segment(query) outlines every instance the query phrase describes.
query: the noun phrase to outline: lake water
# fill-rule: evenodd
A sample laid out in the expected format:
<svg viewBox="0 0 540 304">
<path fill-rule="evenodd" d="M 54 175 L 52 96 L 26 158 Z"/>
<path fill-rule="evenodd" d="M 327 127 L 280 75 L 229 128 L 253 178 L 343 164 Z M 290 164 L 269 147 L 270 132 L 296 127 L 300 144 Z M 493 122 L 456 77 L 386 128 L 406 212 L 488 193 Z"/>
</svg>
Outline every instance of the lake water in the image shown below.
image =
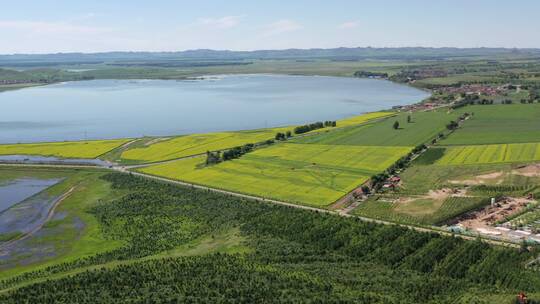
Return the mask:
<svg viewBox="0 0 540 304">
<path fill-rule="evenodd" d="M 371 111 L 387 109 L 395 105 L 411 104 L 427 97 L 428 93 L 409 87 L 382 80 L 310 76 L 256 75 L 213 76 L 202 80 L 185 81 L 159 80 L 100 80 L 64 83 L 0 93 L 0 143 L 6 143 L 135 137 L 147 135 L 171 135 L 217 131 L 251 129 L 285 125 L 300 124 L 323 120 L 334 120 Z"/>
<path fill-rule="evenodd" d="M 79 165 L 89 165 L 102 166 L 106 167 L 111 165 L 110 162 L 98 159 L 72 159 L 74 158 L 65 159 L 54 157 L 34 155 L 0 155 L 0 163 L 6 163 L 29 164 L 56 164 Z"/>
</svg>

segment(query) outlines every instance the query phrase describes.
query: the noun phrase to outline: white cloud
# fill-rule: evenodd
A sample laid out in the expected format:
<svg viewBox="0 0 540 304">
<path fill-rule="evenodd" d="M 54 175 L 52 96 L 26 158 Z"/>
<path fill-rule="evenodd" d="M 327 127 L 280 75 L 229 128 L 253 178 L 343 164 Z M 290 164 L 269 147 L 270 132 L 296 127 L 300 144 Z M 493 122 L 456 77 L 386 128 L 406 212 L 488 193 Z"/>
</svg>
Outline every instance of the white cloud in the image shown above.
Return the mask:
<svg viewBox="0 0 540 304">
<path fill-rule="evenodd" d="M 357 21 L 350 21 L 343 23 L 338 26 L 339 29 L 351 29 L 356 28 L 361 24 Z"/>
<path fill-rule="evenodd" d="M 240 22 L 241 16 L 223 16 L 225 17 L 215 18 L 199 18 L 196 23 L 196 25 L 206 26 L 208 27 L 220 29 L 226 29 L 231 28 L 237 26 Z"/>
<path fill-rule="evenodd" d="M 303 26 L 293 20 L 283 19 L 270 24 L 266 26 L 266 30 L 264 34 L 268 36 L 273 35 L 289 32 L 296 31 L 303 28 Z"/>
<path fill-rule="evenodd" d="M 105 28 L 87 26 L 77 25 L 69 23 L 61 22 L 52 22 L 30 21 L 0 21 L 0 30 L 15 30 L 31 34 L 97 34 L 109 31 L 109 29 Z"/>
</svg>

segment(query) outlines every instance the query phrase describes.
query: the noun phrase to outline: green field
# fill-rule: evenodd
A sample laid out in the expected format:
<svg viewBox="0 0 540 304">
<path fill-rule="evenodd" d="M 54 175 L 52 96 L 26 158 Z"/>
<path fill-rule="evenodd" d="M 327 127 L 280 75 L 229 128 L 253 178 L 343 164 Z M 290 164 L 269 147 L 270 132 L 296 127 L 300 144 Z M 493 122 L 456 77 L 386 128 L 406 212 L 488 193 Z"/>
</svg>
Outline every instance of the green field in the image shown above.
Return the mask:
<svg viewBox="0 0 540 304">
<path fill-rule="evenodd" d="M 441 142 L 442 145 L 469 145 L 488 144 L 511 143 L 517 143 L 540 142 L 540 108 L 540 104 L 513 104 L 509 105 L 484 105 L 468 106 L 458 110 L 459 113 L 467 112 L 475 114 L 470 118 L 459 129 L 450 136 Z"/>
<path fill-rule="evenodd" d="M 439 86 L 444 85 L 455 85 L 460 83 L 475 82 L 486 82 L 491 81 L 495 82 L 503 80 L 501 78 L 494 76 L 488 75 L 479 75 L 467 74 L 458 75 L 454 76 L 429 78 L 418 80 L 415 85 L 423 87 Z"/>
<path fill-rule="evenodd" d="M 435 163 L 439 165 L 456 165 L 479 164 L 514 162 L 519 162 L 536 161 L 540 160 L 540 143 L 519 143 L 517 144 L 499 144 L 481 145 L 459 146 L 452 146 L 446 147 L 444 154 Z"/>
<path fill-rule="evenodd" d="M 35 155 L 50 156 L 66 158 L 95 158 L 116 148 L 130 140 L 119 139 L 117 140 L 107 140 L 85 141 L 63 142 L 42 143 L 22 144 L 8 144 L 0 145 L 0 155 Z"/>
<path fill-rule="evenodd" d="M 281 132 L 293 131 L 294 127 L 281 127 L 277 128 L 264 129 L 230 132 L 221 132 L 201 134 L 195 134 L 170 138 L 159 139 L 154 142 L 147 142 L 143 147 L 139 146 L 122 152 L 121 157 L 125 162 L 153 162 L 174 159 L 188 156 L 201 154 L 207 151 L 214 151 L 221 150 L 243 145 L 249 143 L 259 143 L 270 139 L 274 139 L 276 133 Z M 373 112 L 337 121 L 337 127 L 345 127 L 362 124 L 372 120 L 383 118 L 395 114 L 392 112 Z M 324 132 L 327 128 L 310 131 L 310 133 Z"/>
<path fill-rule="evenodd" d="M 330 145 L 348 145 L 371 146 L 415 146 L 425 143 L 434 138 L 445 129 L 445 125 L 450 121 L 456 118 L 458 114 L 448 114 L 442 111 L 434 112 L 417 112 L 412 114 L 404 113 L 400 113 L 396 117 L 392 117 L 380 122 L 337 130 L 313 137 L 306 137 L 293 140 L 299 143 L 308 143 Z M 392 126 L 396 120 L 400 123 L 400 129 L 394 130 Z M 411 115 L 412 121 L 407 123 L 407 115 Z"/>
<path fill-rule="evenodd" d="M 334 145 L 294 144 L 283 143 L 249 153 L 239 159 L 225 162 L 211 166 L 204 166 L 205 157 L 189 159 L 147 167 L 140 170 L 141 172 L 213 187 L 269 198 L 315 206 L 327 206 L 367 180 L 371 175 L 381 172 L 392 164 L 399 158 L 410 151 L 411 147 L 343 146 Z"/>
</svg>

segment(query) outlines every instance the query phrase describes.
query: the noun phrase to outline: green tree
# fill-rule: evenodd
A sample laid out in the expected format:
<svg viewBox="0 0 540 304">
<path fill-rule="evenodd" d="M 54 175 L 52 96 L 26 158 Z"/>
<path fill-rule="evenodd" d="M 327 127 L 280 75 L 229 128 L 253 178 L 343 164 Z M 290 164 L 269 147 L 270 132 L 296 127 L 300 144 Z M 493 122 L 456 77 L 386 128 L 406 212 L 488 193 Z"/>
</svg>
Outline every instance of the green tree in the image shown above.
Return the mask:
<svg viewBox="0 0 540 304">
<path fill-rule="evenodd" d="M 393 125 L 393 128 L 397 130 L 397 128 L 398 130 L 400 125 L 398 121 L 395 121 Z"/>
</svg>

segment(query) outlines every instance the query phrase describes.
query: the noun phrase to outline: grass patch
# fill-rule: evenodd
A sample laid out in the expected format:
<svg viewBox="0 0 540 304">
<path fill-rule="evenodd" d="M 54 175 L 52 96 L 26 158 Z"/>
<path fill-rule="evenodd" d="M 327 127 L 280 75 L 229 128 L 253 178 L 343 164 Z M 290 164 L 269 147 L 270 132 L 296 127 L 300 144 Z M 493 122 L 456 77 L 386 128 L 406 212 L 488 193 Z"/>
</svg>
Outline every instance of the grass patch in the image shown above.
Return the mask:
<svg viewBox="0 0 540 304">
<path fill-rule="evenodd" d="M 10 232 L 12 233 L 8 233 L 0 234 L 0 243 L 9 241 L 19 237 L 23 235 L 22 234 L 21 232 Z"/>
</svg>

